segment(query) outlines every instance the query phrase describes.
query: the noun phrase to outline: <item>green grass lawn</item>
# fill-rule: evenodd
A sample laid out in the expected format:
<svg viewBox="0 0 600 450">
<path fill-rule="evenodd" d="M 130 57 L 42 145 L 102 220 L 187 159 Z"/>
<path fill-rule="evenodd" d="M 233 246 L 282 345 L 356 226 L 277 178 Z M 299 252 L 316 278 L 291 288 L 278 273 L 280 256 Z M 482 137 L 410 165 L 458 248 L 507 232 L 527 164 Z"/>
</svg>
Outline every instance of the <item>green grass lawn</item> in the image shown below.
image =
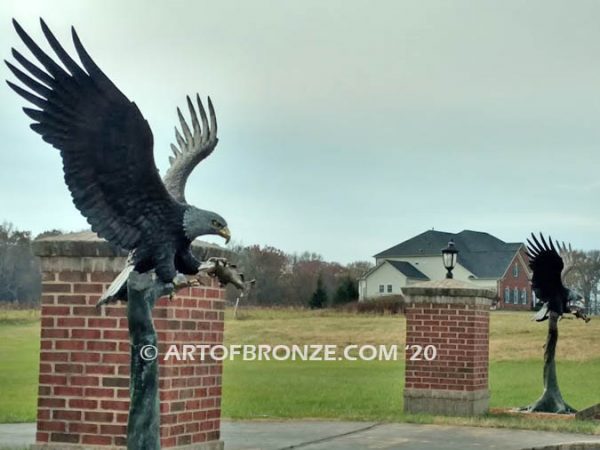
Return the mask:
<svg viewBox="0 0 600 450">
<path fill-rule="evenodd" d="M 40 326 L 38 314 L 30 311 L 22 311 L 12 312 L 0 311 L 0 423 L 34 421 L 36 413 L 39 353 L 39 342 Z"/>
<path fill-rule="evenodd" d="M 402 395 L 404 368 L 403 362 L 381 361 L 346 361 L 340 362 L 300 361 L 262 361 L 258 362 L 228 361 L 224 369 L 223 415 L 230 418 L 303 417 L 320 417 L 359 420 L 395 420 L 402 417 Z M 541 394 L 541 364 L 535 361 L 517 362 L 493 362 L 490 369 L 491 408 L 501 408 L 523 406 L 536 400 Z M 597 384 L 600 379 L 600 360 L 589 363 L 564 362 L 558 364 L 561 390 L 572 406 L 579 409 L 600 402 L 600 391 Z"/>
<path fill-rule="evenodd" d="M 541 395 L 543 390 L 542 381 L 542 360 L 538 361 L 513 361 L 491 362 L 489 375 L 491 395 L 490 406 L 500 408 L 523 406 L 532 403 Z M 583 409 L 600 402 L 600 359 L 583 362 L 557 362 L 557 370 L 561 392 L 566 401 L 576 409 Z"/>
<path fill-rule="evenodd" d="M 223 416 L 236 419 L 301 418 L 318 418 L 378 421 L 391 421 L 505 427 L 600 434 L 600 425 L 593 422 L 529 419 L 500 414 L 491 414 L 478 418 L 460 418 L 404 415 L 402 394 L 404 369 L 404 362 L 379 361 L 366 362 L 362 361 L 327 362 L 262 361 L 258 362 L 227 361 L 224 368 L 223 389 Z M 490 369 L 491 408 L 510 408 L 527 405 L 537 399 L 542 394 L 541 363 L 537 361 L 491 362 Z M 582 408 L 600 402 L 598 383 L 600 379 L 600 360 L 583 363 L 575 362 L 565 362 L 557 364 L 562 394 L 576 408 Z"/>
<path fill-rule="evenodd" d="M 223 416 L 234 418 L 290 418 L 297 417 L 308 418 L 312 417 L 339 418 L 358 420 L 377 420 L 393 416 L 402 405 L 403 363 L 378 361 L 365 362 L 357 361 L 337 361 L 333 362 L 321 361 L 228 361 L 224 368 L 224 377 Z"/>
<path fill-rule="evenodd" d="M 234 361 L 225 361 L 223 381 L 223 416 L 236 419 L 287 418 L 320 418 L 379 421 L 400 421 L 540 429 L 600 434 L 600 426 L 592 422 L 530 419 L 499 414 L 492 414 L 477 418 L 457 418 L 403 415 L 402 410 L 402 396 L 404 365 L 401 361 Z M 228 311 L 226 319 L 226 343 L 308 344 L 312 343 L 355 344 L 403 343 L 405 324 L 403 317 L 354 315 L 329 311 L 279 310 L 244 310 L 244 320 L 232 320 Z M 529 315 L 521 313 L 492 313 L 490 384 L 492 408 L 508 408 L 527 405 L 537 399 L 542 393 L 542 357 L 545 326 L 529 322 Z M 0 422 L 35 421 L 39 337 L 39 321 L 35 315 L 20 312 L 3 316 L 0 310 Z M 600 320 L 587 325 L 573 321 L 562 321 L 557 366 L 560 385 L 565 399 L 577 409 L 600 403 L 600 352 L 589 336 L 599 336 Z M 583 350 L 576 344 L 588 341 Z"/>
</svg>

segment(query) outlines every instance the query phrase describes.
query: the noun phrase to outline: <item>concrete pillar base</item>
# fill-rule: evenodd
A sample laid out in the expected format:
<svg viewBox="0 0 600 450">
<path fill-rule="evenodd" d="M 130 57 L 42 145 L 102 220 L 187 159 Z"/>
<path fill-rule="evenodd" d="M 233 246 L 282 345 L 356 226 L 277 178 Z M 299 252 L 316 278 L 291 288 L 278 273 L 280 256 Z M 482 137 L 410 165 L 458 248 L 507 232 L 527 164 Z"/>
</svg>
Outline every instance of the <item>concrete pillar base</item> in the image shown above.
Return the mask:
<svg viewBox="0 0 600 450">
<path fill-rule="evenodd" d="M 483 414 L 487 412 L 489 405 L 489 392 L 487 389 L 474 391 L 463 391 L 409 388 L 404 390 L 404 412 L 412 414 L 426 414 L 439 415 L 462 416 L 470 416 Z"/>
<path fill-rule="evenodd" d="M 119 446 L 95 446 L 76 444 L 35 444 L 30 447 L 30 450 L 125 450 L 125 447 Z M 169 450 L 224 450 L 224 443 L 220 440 L 210 441 L 182 446 L 170 447 Z"/>
</svg>

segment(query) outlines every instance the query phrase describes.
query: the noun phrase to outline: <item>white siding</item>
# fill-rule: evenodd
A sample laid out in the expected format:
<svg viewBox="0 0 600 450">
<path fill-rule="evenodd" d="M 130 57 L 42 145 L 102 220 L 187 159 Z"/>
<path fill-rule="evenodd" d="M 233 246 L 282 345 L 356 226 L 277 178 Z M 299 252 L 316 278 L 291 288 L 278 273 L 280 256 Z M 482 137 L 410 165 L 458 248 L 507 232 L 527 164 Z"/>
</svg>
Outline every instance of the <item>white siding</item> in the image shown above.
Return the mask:
<svg viewBox="0 0 600 450">
<path fill-rule="evenodd" d="M 438 256 L 421 256 L 401 258 L 386 258 L 389 260 L 406 261 L 413 265 L 413 266 L 432 280 L 439 280 L 445 278 L 447 272 L 443 265 L 441 254 Z M 474 275 L 472 273 L 459 264 L 457 264 L 453 271 L 454 278 L 462 281 L 469 281 L 469 277 Z M 377 260 L 378 264 L 383 261 Z"/>
<path fill-rule="evenodd" d="M 359 283 L 359 298 L 362 300 L 366 298 L 375 298 L 381 296 L 379 292 L 379 285 L 393 284 L 393 294 L 401 293 L 401 288 L 422 280 L 409 279 L 389 264 L 385 260 L 405 261 L 411 264 L 431 280 L 440 280 L 445 278 L 447 272 L 443 265 L 441 254 L 438 256 L 420 256 L 401 258 L 393 258 L 377 259 L 376 263 L 379 267 L 372 272 Z M 478 279 L 468 270 L 459 264 L 452 271 L 455 280 L 473 283 L 478 286 L 496 291 L 497 287 L 497 280 L 493 279 Z M 386 288 L 383 295 L 387 294 Z M 360 288 L 362 282 L 362 292 Z"/>
<path fill-rule="evenodd" d="M 396 295 L 401 294 L 401 288 L 407 284 L 407 277 L 400 272 L 388 263 L 385 262 L 375 269 L 365 278 L 359 281 L 359 299 L 361 300 L 375 298 L 387 295 Z M 392 285 L 392 292 L 388 292 L 388 285 Z M 383 293 L 380 292 L 380 285 L 383 285 L 384 289 Z"/>
</svg>

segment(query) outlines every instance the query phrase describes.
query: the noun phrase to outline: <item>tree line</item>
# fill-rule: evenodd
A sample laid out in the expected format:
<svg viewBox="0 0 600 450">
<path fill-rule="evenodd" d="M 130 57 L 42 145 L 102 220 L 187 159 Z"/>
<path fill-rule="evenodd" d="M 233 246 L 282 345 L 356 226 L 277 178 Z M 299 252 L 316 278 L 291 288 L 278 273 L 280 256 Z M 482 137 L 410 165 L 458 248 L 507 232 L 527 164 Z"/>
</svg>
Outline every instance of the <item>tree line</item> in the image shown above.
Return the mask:
<svg viewBox="0 0 600 450">
<path fill-rule="evenodd" d="M 233 258 L 242 270 L 247 280 L 255 279 L 256 283 L 244 300 L 246 304 L 262 306 L 307 306 L 313 308 L 322 308 L 358 300 L 358 278 L 373 266 L 368 261 L 359 261 L 344 265 L 334 262 L 325 261 L 320 254 L 312 252 L 295 253 L 290 254 L 274 247 L 254 245 L 248 246 L 235 245 L 230 248 L 235 255 Z M 228 293 L 229 300 L 235 298 L 238 294 L 231 289 Z"/>
<path fill-rule="evenodd" d="M 31 247 L 31 232 L 18 230 L 9 223 L 2 223 L 0 227 L 0 302 L 28 305 L 38 304 L 41 293 L 41 276 L 39 262 L 33 254 Z"/>
<path fill-rule="evenodd" d="M 565 283 L 583 296 L 586 304 L 586 309 L 589 314 L 600 314 L 600 300 L 599 295 L 600 273 L 600 250 L 592 250 L 588 251 L 573 251 L 573 269 L 567 274 Z"/>
<path fill-rule="evenodd" d="M 257 283 L 244 300 L 245 304 L 271 306 L 306 306 L 317 308 L 353 301 L 358 299 L 357 282 L 358 277 L 372 266 L 369 262 L 358 262 L 346 265 L 324 261 L 321 255 L 313 252 L 304 252 L 300 254 L 289 254 L 272 247 L 234 245 L 230 248 L 233 254 L 232 259 L 244 270 L 246 279 L 256 279 Z M 0 225 L 0 303 L 28 306 L 38 305 L 41 293 L 41 275 L 39 261 L 35 256 L 32 249 L 33 236 L 30 231 L 18 230 L 11 223 L 5 222 Z M 59 230 L 50 230 L 37 235 L 34 239 L 60 234 Z M 231 287 L 228 291 L 228 298 L 234 301 L 238 294 Z"/>
<path fill-rule="evenodd" d="M 359 261 L 344 265 L 334 262 L 325 261 L 320 254 L 306 251 L 302 253 L 287 253 L 274 247 L 254 245 L 248 246 L 234 245 L 230 247 L 232 258 L 244 272 L 247 280 L 256 279 L 256 283 L 244 299 L 245 304 L 261 306 L 290 306 L 319 308 L 338 305 L 358 299 L 357 280 L 373 266 L 371 262 Z M 39 261 L 32 252 L 32 232 L 16 229 L 11 223 L 5 222 L 0 225 L 0 303 L 10 303 L 30 306 L 39 304 L 41 292 L 41 277 Z M 581 294 L 585 298 L 587 311 L 592 314 L 600 314 L 600 250 L 574 251 L 573 259 L 574 265 L 566 280 L 566 284 Z M 61 234 L 59 230 L 50 230 L 39 234 L 35 238 Z M 228 299 L 235 300 L 238 293 L 231 287 L 228 291 Z"/>
<path fill-rule="evenodd" d="M 28 306 L 34 306 L 39 305 L 41 293 L 41 272 L 39 260 L 34 254 L 32 248 L 32 232 L 17 229 L 10 222 L 3 222 L 0 226 L 0 303 Z M 35 239 L 61 234 L 61 231 L 53 229 L 43 232 L 36 236 Z"/>
</svg>

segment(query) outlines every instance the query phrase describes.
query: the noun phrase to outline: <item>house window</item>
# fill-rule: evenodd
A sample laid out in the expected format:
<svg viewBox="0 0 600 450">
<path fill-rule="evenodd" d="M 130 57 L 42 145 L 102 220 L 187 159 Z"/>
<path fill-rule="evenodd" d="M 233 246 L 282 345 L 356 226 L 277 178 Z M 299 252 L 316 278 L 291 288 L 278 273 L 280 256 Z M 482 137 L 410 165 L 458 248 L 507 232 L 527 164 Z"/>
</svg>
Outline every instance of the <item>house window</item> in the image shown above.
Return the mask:
<svg viewBox="0 0 600 450">
<path fill-rule="evenodd" d="M 521 303 L 524 305 L 528 304 L 527 303 L 527 291 L 524 287 L 521 292 Z"/>
<path fill-rule="evenodd" d="M 392 293 L 392 286 L 393 285 L 389 284 L 387 286 L 387 293 Z"/>
<path fill-rule="evenodd" d="M 519 276 L 519 267 L 517 263 L 515 263 L 513 267 L 513 276 L 514 278 L 518 278 Z"/>
<path fill-rule="evenodd" d="M 506 287 L 504 290 L 504 303 L 510 303 L 510 288 Z"/>
<path fill-rule="evenodd" d="M 381 284 L 379 286 L 379 293 L 384 293 L 384 286 L 385 285 Z"/>
<path fill-rule="evenodd" d="M 513 290 L 513 304 L 519 304 L 519 290 L 516 286 Z"/>
</svg>

